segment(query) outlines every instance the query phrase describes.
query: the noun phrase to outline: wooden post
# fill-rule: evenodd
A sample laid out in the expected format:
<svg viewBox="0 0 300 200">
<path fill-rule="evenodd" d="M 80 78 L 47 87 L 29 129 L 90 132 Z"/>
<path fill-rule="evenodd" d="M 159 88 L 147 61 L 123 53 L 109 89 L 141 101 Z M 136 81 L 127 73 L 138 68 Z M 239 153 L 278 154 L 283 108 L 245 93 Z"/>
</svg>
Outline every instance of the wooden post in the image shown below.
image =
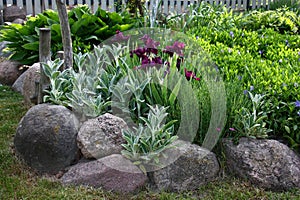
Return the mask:
<svg viewBox="0 0 300 200">
<path fill-rule="evenodd" d="M 46 62 L 50 60 L 51 60 L 51 33 L 50 28 L 40 28 L 39 31 L 40 34 L 39 39 L 39 62 Z M 40 65 L 40 80 L 39 85 L 38 100 L 38 104 L 43 103 L 44 91 L 49 84 L 49 82 L 50 82 L 48 78 L 45 74 L 43 70 L 41 63 Z"/>
<path fill-rule="evenodd" d="M 57 54 L 57 58 L 61 59 L 59 60 L 64 60 L 64 51 L 58 51 Z M 63 64 L 59 69 L 59 71 L 63 72 L 65 70 L 65 66 Z"/>
<path fill-rule="evenodd" d="M 66 7 L 65 0 L 56 0 L 57 8 L 59 16 L 60 22 L 61 27 L 62 39 L 64 54 L 64 64 L 65 68 L 69 68 L 73 67 L 73 55 L 72 42 L 70 28 L 68 20 L 67 8 Z"/>
<path fill-rule="evenodd" d="M 64 51 L 58 51 L 57 54 L 57 58 L 61 59 L 59 60 L 64 60 Z"/>
</svg>

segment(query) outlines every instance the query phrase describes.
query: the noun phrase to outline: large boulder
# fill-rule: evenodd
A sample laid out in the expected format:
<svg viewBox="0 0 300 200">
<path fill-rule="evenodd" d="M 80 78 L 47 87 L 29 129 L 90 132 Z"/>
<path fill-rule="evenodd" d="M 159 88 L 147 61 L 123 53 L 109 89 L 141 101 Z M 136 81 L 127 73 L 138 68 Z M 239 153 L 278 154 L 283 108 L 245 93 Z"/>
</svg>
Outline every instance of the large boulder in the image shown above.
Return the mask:
<svg viewBox="0 0 300 200">
<path fill-rule="evenodd" d="M 141 172 L 139 168 L 132 163 L 121 155 L 117 154 L 114 154 L 94 161 L 83 163 L 79 163 L 71 167 L 67 173 L 65 173 L 61 179 L 61 182 L 65 185 L 80 185 L 91 186 L 97 188 L 101 187 L 106 190 L 123 193 L 126 192 L 133 192 L 142 187 L 146 184 L 147 180 L 147 176 Z"/>
<path fill-rule="evenodd" d="M 159 190 L 178 191 L 188 191 L 197 189 L 199 186 L 204 185 L 213 180 L 217 177 L 220 167 L 217 159 L 214 153 L 197 145 L 191 144 L 187 142 L 178 140 L 174 144 L 176 148 L 170 148 L 164 153 L 169 157 L 167 162 L 161 164 L 164 165 L 169 162 L 169 164 L 162 168 L 148 173 L 151 186 L 155 189 Z M 171 159 L 174 162 L 170 162 Z"/>
<path fill-rule="evenodd" d="M 112 154 L 116 154 L 121 152 L 122 148 L 121 144 L 126 142 L 122 137 L 122 129 L 128 129 L 126 122 L 122 119 L 113 115 L 107 113 L 98 117 L 99 118 L 90 119 L 84 122 L 79 130 L 77 139 L 78 143 L 78 147 L 80 148 L 82 153 L 85 158 L 101 158 Z"/>
<path fill-rule="evenodd" d="M 28 69 L 26 71 L 24 75 L 23 84 L 21 82 L 20 85 L 22 86 L 21 93 L 23 94 L 24 98 L 24 103 L 27 107 L 31 107 L 37 104 L 38 94 L 38 89 L 40 78 L 40 64 L 38 63 L 36 63 L 33 65 Z M 19 80 L 22 81 L 22 80 L 23 79 Z"/>
<path fill-rule="evenodd" d="M 297 155 L 285 145 L 275 140 L 260 140 L 248 138 L 241 138 L 238 145 L 236 145 L 229 139 L 224 139 L 223 144 L 227 161 L 228 169 L 233 173 L 240 177 L 245 178 L 260 187 L 276 191 L 287 190 L 293 188 L 300 188 L 300 160 L 298 155 Z"/>
<path fill-rule="evenodd" d="M 19 69 L 20 63 L 13 61 L 6 60 L 0 63 L 0 84 L 9 85 L 9 86 L 13 85 L 13 84 L 21 74 L 22 73 Z"/>
<path fill-rule="evenodd" d="M 56 173 L 71 165 L 78 157 L 78 148 L 76 143 L 76 139 L 78 130 L 78 122 L 77 120 L 70 110 L 62 106 L 45 104 L 39 104 L 39 105 L 32 107 L 21 120 L 18 126 L 14 140 L 15 149 L 18 155 L 31 167 L 40 172 Z"/>
<path fill-rule="evenodd" d="M 21 19 L 25 20 L 26 18 L 26 11 L 23 9 L 17 6 L 10 6 L 3 9 L 3 18 L 4 22 L 12 22 L 16 19 Z"/>
</svg>

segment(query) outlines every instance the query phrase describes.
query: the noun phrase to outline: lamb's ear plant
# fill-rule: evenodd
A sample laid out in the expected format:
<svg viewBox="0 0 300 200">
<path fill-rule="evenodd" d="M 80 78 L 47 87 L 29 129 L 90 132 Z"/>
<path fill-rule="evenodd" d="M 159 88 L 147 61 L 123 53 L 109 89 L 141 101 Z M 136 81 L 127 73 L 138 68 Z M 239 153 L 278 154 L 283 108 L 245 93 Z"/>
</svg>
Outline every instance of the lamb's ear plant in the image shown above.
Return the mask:
<svg viewBox="0 0 300 200">
<path fill-rule="evenodd" d="M 138 165 L 143 172 L 146 173 L 146 171 L 155 167 L 160 167 L 160 160 L 164 155 L 164 151 L 172 147 L 172 143 L 179 137 L 173 135 L 175 121 L 174 120 L 167 123 L 164 122 L 168 114 L 167 112 L 166 112 L 168 108 L 159 105 L 154 106 L 148 105 L 150 109 L 149 113 L 147 118 L 141 117 L 141 119 L 145 124 L 140 123 L 137 128 L 127 129 L 129 130 L 123 130 L 123 137 L 127 143 L 122 145 L 125 150 L 121 151 L 123 155 L 134 162 L 134 164 Z"/>
<path fill-rule="evenodd" d="M 82 119 L 86 117 L 96 117 L 106 112 L 110 111 L 110 105 L 113 86 L 119 81 L 124 74 L 122 70 L 117 66 L 115 61 L 124 49 L 120 46 L 113 45 L 112 48 L 106 45 L 101 48 L 96 46 L 94 52 L 84 54 L 80 53 L 74 55 L 74 67 L 65 70 L 62 72 L 58 71 L 64 62 L 57 59 L 57 60 L 48 62 L 43 64 L 45 74 L 50 78 L 50 88 L 47 92 L 49 94 L 44 97 L 45 101 L 70 107 L 77 113 L 81 115 Z"/>
<path fill-rule="evenodd" d="M 266 138 L 268 137 L 268 133 L 272 131 L 272 130 L 267 128 L 266 125 L 265 119 L 267 118 L 267 114 L 265 112 L 261 111 L 260 112 L 261 107 L 264 103 L 263 99 L 266 95 L 256 94 L 254 95 L 250 92 L 248 92 L 250 98 L 252 102 L 252 110 L 249 109 L 244 107 L 241 108 L 239 122 L 240 126 L 237 128 L 240 133 L 244 136 L 252 138 L 256 138 L 261 139 Z"/>
<path fill-rule="evenodd" d="M 46 63 L 42 63 L 43 70 L 46 76 L 49 78 L 50 82 L 50 88 L 44 92 L 48 93 L 45 95 L 43 101 L 46 102 L 51 102 L 55 104 L 67 106 L 68 104 L 68 100 L 66 96 L 66 95 L 72 88 L 72 84 L 69 79 L 69 75 L 70 71 L 66 70 L 62 72 L 60 70 L 64 62 L 59 59 L 57 59 L 53 61 L 49 61 Z"/>
</svg>

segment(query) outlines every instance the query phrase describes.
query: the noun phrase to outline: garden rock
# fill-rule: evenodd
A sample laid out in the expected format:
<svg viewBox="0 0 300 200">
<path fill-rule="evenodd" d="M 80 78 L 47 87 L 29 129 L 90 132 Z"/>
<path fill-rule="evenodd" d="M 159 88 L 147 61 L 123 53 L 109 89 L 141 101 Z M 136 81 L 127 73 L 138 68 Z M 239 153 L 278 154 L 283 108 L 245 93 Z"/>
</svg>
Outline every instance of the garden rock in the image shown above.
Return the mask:
<svg viewBox="0 0 300 200">
<path fill-rule="evenodd" d="M 45 104 L 39 104 L 39 105 L 32 107 L 21 120 L 18 126 L 14 140 L 15 149 L 18 155 L 31 167 L 39 172 L 46 173 L 56 173 L 73 163 L 78 156 L 78 148 L 76 142 L 76 138 L 78 130 L 78 122 L 77 120 L 70 110 L 62 106 Z"/>
<path fill-rule="evenodd" d="M 0 63 L 0 84 L 9 85 L 9 86 L 13 85 L 13 84 L 21 74 L 21 72 L 19 69 L 20 63 L 13 61 L 6 60 Z"/>
<path fill-rule="evenodd" d="M 85 163 L 79 163 L 71 167 L 67 173 L 65 173 L 61 179 L 61 182 L 66 185 L 79 185 L 92 186 L 96 188 L 100 187 L 106 190 L 123 193 L 126 192 L 133 192 L 142 187 L 146 184 L 147 180 L 147 176 L 142 173 L 139 168 L 121 155 L 119 154 L 115 154 L 93 161 Z"/>
<path fill-rule="evenodd" d="M 199 186 L 204 185 L 213 180 L 217 177 L 219 170 L 219 164 L 217 159 L 214 153 L 197 145 L 192 144 L 179 140 L 173 144 L 177 147 L 168 149 L 166 154 L 170 157 L 174 157 L 178 156 L 176 160 L 165 167 L 151 172 L 148 172 L 149 176 L 150 183 L 154 189 L 162 190 L 175 191 L 188 191 L 197 189 Z"/>
<path fill-rule="evenodd" d="M 128 129 L 126 122 L 122 119 L 113 115 L 107 113 L 96 118 L 87 120 L 82 125 L 79 131 L 77 139 L 79 148 L 81 149 L 81 151 L 85 158 L 101 158 L 113 154 L 121 152 L 122 148 L 121 144 L 126 142 L 122 137 L 122 129 Z"/>
<path fill-rule="evenodd" d="M 238 145 L 236 145 L 229 139 L 222 140 L 229 170 L 240 177 L 245 178 L 260 187 L 276 191 L 287 190 L 293 188 L 300 188 L 300 158 L 287 146 L 275 140 L 260 140 L 248 138 L 241 138 Z"/>
<path fill-rule="evenodd" d="M 18 18 L 16 19 L 11 23 L 17 24 L 21 24 L 22 25 L 26 22 L 24 21 L 26 20 Z"/>
<path fill-rule="evenodd" d="M 40 80 L 40 64 L 38 63 L 36 63 L 30 67 L 25 73 L 23 81 L 22 89 L 20 89 L 24 97 L 24 103 L 27 107 L 31 107 L 36 104 L 37 104 L 38 92 L 38 84 Z"/>
<path fill-rule="evenodd" d="M 12 22 L 16 19 L 21 19 L 25 20 L 26 18 L 26 11 L 17 6 L 10 6 L 3 9 L 3 18 L 4 22 Z"/>
</svg>

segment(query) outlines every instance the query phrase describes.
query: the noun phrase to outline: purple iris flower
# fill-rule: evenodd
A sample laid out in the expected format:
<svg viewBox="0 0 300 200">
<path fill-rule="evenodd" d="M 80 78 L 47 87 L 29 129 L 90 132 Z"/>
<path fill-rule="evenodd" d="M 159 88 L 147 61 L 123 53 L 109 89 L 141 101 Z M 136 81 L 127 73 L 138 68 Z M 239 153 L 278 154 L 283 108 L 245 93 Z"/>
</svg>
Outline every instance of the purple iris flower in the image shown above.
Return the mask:
<svg viewBox="0 0 300 200">
<path fill-rule="evenodd" d="M 156 57 L 152 59 L 151 64 L 159 64 L 159 65 L 163 64 L 163 62 L 161 58 L 162 57 Z"/>
<path fill-rule="evenodd" d="M 197 76 L 193 73 L 195 72 L 189 71 L 185 68 L 184 71 L 185 71 L 185 75 L 187 80 L 190 80 L 191 78 L 196 80 L 198 81 L 201 79 L 199 77 L 195 77 Z"/>
<path fill-rule="evenodd" d="M 254 90 L 254 86 L 250 86 L 250 91 L 253 91 Z"/>
<path fill-rule="evenodd" d="M 150 49 L 157 49 L 157 48 L 160 44 L 159 42 L 152 39 L 152 37 L 151 39 L 149 35 L 145 34 L 142 38 L 140 38 L 144 43 L 145 44 L 145 48 Z"/>
<path fill-rule="evenodd" d="M 140 58 L 145 54 L 146 50 L 147 49 L 143 48 L 140 47 L 134 50 L 130 51 L 130 55 L 132 58 L 134 53 L 135 54 Z"/>
<path fill-rule="evenodd" d="M 118 30 L 117 29 L 116 34 L 112 40 L 114 42 L 118 42 L 129 41 L 127 40 L 131 37 L 129 36 L 124 36 L 122 32 Z"/>
<path fill-rule="evenodd" d="M 181 42 L 175 41 L 172 46 L 166 46 L 164 52 L 168 54 L 172 57 L 174 53 L 175 53 L 180 56 L 182 57 L 184 56 L 183 53 L 183 49 L 185 48 L 185 44 Z"/>
<path fill-rule="evenodd" d="M 231 30 L 230 33 L 229 33 L 232 38 L 234 37 L 234 34 Z"/>
</svg>

